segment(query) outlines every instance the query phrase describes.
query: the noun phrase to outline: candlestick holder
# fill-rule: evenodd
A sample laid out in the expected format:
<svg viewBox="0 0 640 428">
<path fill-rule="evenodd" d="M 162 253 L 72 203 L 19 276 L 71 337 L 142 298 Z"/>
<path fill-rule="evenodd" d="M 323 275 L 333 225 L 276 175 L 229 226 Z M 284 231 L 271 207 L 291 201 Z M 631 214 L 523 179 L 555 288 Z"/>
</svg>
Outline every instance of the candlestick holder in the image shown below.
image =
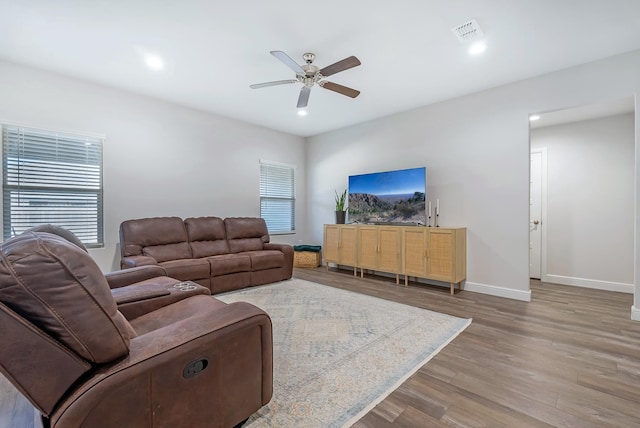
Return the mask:
<svg viewBox="0 0 640 428">
<path fill-rule="evenodd" d="M 436 213 L 435 218 L 435 227 L 440 227 L 439 224 L 439 215 L 440 214 Z"/>
<path fill-rule="evenodd" d="M 427 223 L 427 227 L 431 227 L 431 222 L 432 216 L 429 215 L 428 218 Z"/>
</svg>

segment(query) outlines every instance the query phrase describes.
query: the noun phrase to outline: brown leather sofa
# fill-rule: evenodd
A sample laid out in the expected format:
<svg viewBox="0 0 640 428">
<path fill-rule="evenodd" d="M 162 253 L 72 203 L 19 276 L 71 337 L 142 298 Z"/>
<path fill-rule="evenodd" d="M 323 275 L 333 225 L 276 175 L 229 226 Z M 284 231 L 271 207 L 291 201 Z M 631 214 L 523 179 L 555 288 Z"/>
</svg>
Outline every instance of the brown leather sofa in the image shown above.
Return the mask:
<svg viewBox="0 0 640 428">
<path fill-rule="evenodd" d="M 213 294 L 236 289 L 275 282 L 291 278 L 293 266 L 293 249 L 291 245 L 271 243 L 265 221 L 261 218 L 235 217 L 223 219 L 216 217 L 203 217 L 182 219 L 178 217 L 156 217 L 124 221 L 120 226 L 121 267 L 126 268 L 148 265 L 156 265 L 162 267 L 169 276 L 183 280 L 190 280 L 209 288 Z"/>
<path fill-rule="evenodd" d="M 45 427 L 84 427 L 88 428 L 127 427 L 234 427 L 270 401 L 272 393 L 272 345 L 271 322 L 266 313 L 245 302 L 226 304 L 210 296 L 207 288 L 165 276 L 162 268 L 150 266 L 109 274 L 108 280 L 89 255 L 77 245 L 54 233 L 30 231 L 2 243 L 0 252 L 0 370 L 42 414 L 42 422 Z"/>
</svg>

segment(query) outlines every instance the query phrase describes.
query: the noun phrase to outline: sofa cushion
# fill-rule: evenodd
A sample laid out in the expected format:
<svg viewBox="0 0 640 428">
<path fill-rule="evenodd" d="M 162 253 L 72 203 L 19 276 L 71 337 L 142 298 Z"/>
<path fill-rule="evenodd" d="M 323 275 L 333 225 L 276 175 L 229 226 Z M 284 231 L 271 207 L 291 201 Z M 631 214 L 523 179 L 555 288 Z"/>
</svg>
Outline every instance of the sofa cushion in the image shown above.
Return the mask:
<svg viewBox="0 0 640 428">
<path fill-rule="evenodd" d="M 143 247 L 142 254 L 153 258 L 159 263 L 171 260 L 190 259 L 192 256 L 191 248 L 187 242 L 183 242 L 179 243 Z"/>
<path fill-rule="evenodd" d="M 212 256 L 207 259 L 211 267 L 211 276 L 214 277 L 241 272 L 249 272 L 251 269 L 251 260 L 248 255 L 236 254 L 229 254 L 225 255 Z"/>
<path fill-rule="evenodd" d="M 190 245 L 192 250 L 192 256 L 196 258 L 212 256 L 222 254 L 227 254 L 230 252 L 228 244 L 225 238 L 226 234 L 223 219 L 216 217 L 199 217 L 197 218 L 188 218 L 184 221 L 186 228 Z"/>
<path fill-rule="evenodd" d="M 168 276 L 174 278 L 181 280 L 194 280 L 208 278 L 210 277 L 210 267 L 209 262 L 205 259 L 183 259 L 179 260 L 170 260 L 160 263 L 160 266 L 166 270 Z"/>
<path fill-rule="evenodd" d="M 263 249 L 263 243 L 269 243 L 269 236 L 265 221 L 261 218 L 239 217 L 228 217 L 224 221 L 226 232 L 226 236 L 229 244 L 229 248 L 232 253 L 236 253 L 250 251 L 257 251 Z"/>
<path fill-rule="evenodd" d="M 260 251 L 240 253 L 240 254 L 249 256 L 251 260 L 251 270 L 253 271 L 264 270 L 274 268 L 282 268 L 285 264 L 285 258 L 283 253 L 279 251 L 273 250 L 264 250 Z"/>
<path fill-rule="evenodd" d="M 159 261 L 170 260 L 162 255 L 171 253 L 178 258 L 191 258 L 191 250 L 187 243 L 188 238 L 185 226 L 183 220 L 178 217 L 156 217 L 149 218 L 129 220 L 123 222 L 120 227 L 120 235 L 121 251 L 123 257 L 139 255 L 144 255 L 143 248 L 184 243 L 184 246 L 171 247 L 167 249 L 155 251 L 151 248 L 150 253 L 157 253 L 162 260 L 156 259 Z M 151 254 L 144 254 L 149 256 L 156 257 Z"/>
</svg>

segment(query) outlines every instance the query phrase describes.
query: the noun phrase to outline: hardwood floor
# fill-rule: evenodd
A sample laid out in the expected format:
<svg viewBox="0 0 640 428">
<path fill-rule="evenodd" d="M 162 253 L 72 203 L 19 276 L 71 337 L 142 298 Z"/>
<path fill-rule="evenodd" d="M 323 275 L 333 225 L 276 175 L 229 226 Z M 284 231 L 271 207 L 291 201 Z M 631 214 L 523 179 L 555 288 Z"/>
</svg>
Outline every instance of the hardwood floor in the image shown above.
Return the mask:
<svg viewBox="0 0 640 428">
<path fill-rule="evenodd" d="M 473 319 L 472 324 L 412 377 L 353 426 L 358 428 L 371 427 L 634 427 L 640 425 L 640 323 L 629 320 L 633 295 L 531 281 L 532 301 L 528 303 L 463 291 L 450 297 L 448 288 L 418 284 L 398 287 L 393 280 L 377 277 L 354 278 L 351 271 L 319 268 L 311 270 L 296 269 L 296 277 L 448 314 Z"/>
<path fill-rule="evenodd" d="M 465 318 L 473 318 L 472 324 L 420 370 L 353 426 L 357 428 L 376 427 L 640 427 L 640 323 L 629 320 L 633 295 L 531 281 L 532 301 L 528 303 L 463 291 L 451 297 L 448 288 L 412 283 L 407 287 L 396 285 L 394 280 L 378 277 L 354 278 L 351 270 L 295 269 L 295 277 Z M 0 375 L 0 427 L 30 427 L 34 424 L 30 404 Z"/>
</svg>

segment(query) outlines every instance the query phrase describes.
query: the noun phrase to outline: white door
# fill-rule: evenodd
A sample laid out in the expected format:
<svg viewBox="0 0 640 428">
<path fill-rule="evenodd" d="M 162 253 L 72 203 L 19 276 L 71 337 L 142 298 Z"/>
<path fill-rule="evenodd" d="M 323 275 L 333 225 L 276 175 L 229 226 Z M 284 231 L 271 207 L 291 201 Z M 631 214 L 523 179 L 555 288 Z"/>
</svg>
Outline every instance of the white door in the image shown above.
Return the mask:
<svg viewBox="0 0 640 428">
<path fill-rule="evenodd" d="M 541 279 L 541 243 L 542 211 L 542 163 L 543 157 L 541 152 L 531 152 L 530 183 L 530 278 Z"/>
</svg>

